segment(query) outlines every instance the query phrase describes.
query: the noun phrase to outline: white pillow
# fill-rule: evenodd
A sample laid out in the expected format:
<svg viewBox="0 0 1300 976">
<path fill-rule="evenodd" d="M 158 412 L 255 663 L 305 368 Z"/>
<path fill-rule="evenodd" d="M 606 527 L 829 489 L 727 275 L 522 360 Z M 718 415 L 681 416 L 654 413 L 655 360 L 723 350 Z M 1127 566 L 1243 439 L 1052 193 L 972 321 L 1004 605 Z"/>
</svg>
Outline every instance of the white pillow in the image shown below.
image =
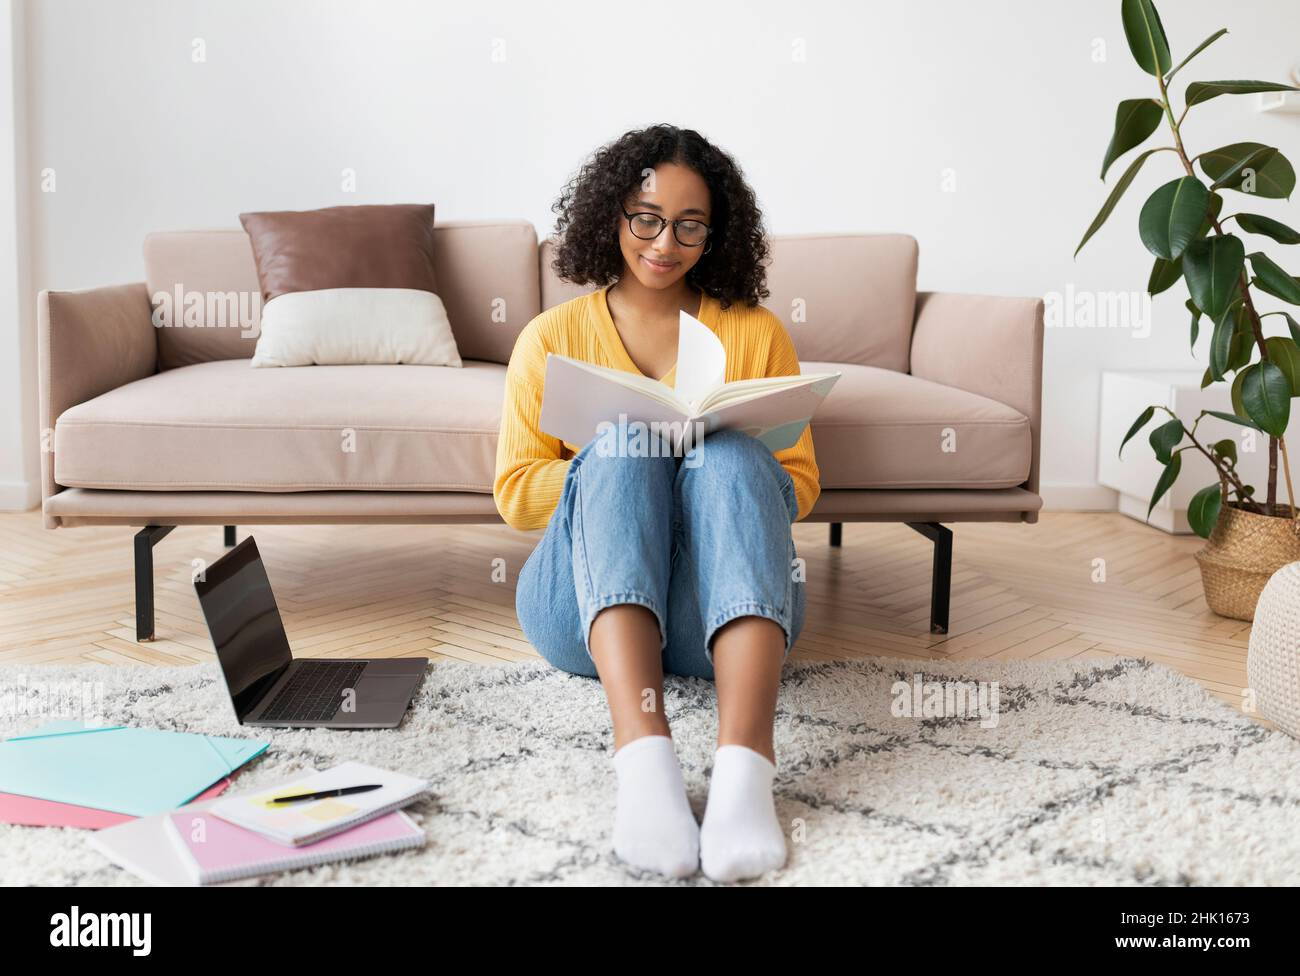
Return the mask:
<svg viewBox="0 0 1300 976">
<path fill-rule="evenodd" d="M 399 288 L 336 288 L 287 293 L 276 297 L 264 305 L 252 367 L 371 364 L 406 364 L 463 366 L 444 306 L 439 296 L 428 291 Z"/>
</svg>

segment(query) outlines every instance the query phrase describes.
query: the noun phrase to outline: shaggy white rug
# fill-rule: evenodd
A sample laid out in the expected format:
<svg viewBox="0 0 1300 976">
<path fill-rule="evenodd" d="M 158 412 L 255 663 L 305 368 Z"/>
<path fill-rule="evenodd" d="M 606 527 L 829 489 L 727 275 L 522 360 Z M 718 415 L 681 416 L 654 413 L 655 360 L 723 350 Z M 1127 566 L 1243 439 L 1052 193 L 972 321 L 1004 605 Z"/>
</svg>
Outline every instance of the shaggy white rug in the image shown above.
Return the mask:
<svg viewBox="0 0 1300 976">
<path fill-rule="evenodd" d="M 781 688 L 777 726 L 776 809 L 791 839 L 788 865 L 754 883 L 886 885 L 1155 885 L 1294 884 L 1300 877 L 1300 744 L 1255 724 L 1170 670 L 1134 658 L 1103 664 L 1001 662 L 955 663 L 875 659 L 835 664 L 791 663 Z M 236 723 L 215 664 L 181 669 L 98 667 L 0 668 L 4 688 L 40 681 L 102 681 L 110 722 L 269 739 L 272 747 L 234 780 L 239 789 L 352 758 L 424 777 L 433 782 L 432 796 L 408 809 L 429 834 L 424 850 L 279 876 L 268 884 L 658 884 L 664 880 L 625 867 L 609 849 L 614 789 L 608 714 L 599 683 L 536 663 L 494 668 L 447 662 L 432 666 L 412 711 L 399 731 L 364 732 L 241 729 Z M 82 831 L 0 825 L 0 883 L 106 885 L 138 883 L 86 845 Z M 671 677 L 666 703 L 693 808 L 702 817 L 716 732 L 716 697 L 711 682 Z M 990 728 L 977 715 L 918 718 L 895 715 L 895 681 L 912 682 L 920 670 L 924 680 L 998 681 L 998 722 Z M 4 714 L 0 732 L 7 736 L 41 723 Z M 710 884 L 701 873 L 679 884 Z"/>
</svg>

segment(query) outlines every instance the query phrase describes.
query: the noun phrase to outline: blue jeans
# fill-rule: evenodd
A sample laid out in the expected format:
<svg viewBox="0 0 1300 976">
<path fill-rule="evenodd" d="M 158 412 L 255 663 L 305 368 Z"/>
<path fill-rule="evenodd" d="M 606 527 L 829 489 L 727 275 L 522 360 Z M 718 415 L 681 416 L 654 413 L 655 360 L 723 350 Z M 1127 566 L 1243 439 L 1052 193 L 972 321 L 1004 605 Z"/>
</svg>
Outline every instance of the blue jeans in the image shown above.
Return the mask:
<svg viewBox="0 0 1300 976">
<path fill-rule="evenodd" d="M 516 611 L 525 636 L 545 659 L 564 671 L 598 677 L 590 651 L 590 628 L 598 612 L 612 605 L 635 604 L 649 608 L 658 620 L 664 673 L 713 679 L 712 638 L 721 625 L 741 616 L 761 616 L 779 623 L 786 635 L 783 662 L 802 629 L 805 609 L 803 574 L 795 581 L 796 551 L 790 529 L 798 511 L 792 478 L 761 442 L 743 431 L 715 431 L 685 455 L 635 456 L 627 427 L 609 427 L 607 434 L 591 439 L 571 461 L 560 500 L 542 538 L 518 574 Z"/>
</svg>

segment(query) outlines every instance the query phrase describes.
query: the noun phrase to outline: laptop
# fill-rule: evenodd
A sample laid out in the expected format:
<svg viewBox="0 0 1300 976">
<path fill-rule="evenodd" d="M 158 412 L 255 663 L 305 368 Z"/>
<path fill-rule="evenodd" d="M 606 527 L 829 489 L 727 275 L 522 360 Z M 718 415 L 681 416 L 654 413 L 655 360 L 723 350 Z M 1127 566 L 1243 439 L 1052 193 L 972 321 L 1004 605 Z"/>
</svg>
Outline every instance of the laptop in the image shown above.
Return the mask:
<svg viewBox="0 0 1300 976">
<path fill-rule="evenodd" d="M 194 585 L 240 725 L 275 727 L 317 727 L 351 729 L 398 727 L 426 672 L 428 658 L 411 658 L 352 660 L 293 658 L 266 572 L 254 539 L 250 536 L 213 564 Z"/>
</svg>

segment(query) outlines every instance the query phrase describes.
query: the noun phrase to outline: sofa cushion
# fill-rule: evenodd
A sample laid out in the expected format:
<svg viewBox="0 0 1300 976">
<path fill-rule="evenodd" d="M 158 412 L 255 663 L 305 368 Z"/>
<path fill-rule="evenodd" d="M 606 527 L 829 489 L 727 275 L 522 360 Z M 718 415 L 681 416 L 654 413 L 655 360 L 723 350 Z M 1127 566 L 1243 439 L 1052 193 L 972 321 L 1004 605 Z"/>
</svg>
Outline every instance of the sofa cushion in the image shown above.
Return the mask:
<svg viewBox="0 0 1300 976">
<path fill-rule="evenodd" d="M 317 366 L 277 370 L 255 369 L 243 359 L 208 362 L 162 372 L 131 383 L 64 411 L 55 425 L 55 481 L 67 487 L 160 490 L 446 490 L 491 492 L 506 370 L 498 364 L 466 359 L 461 367 L 402 365 Z"/>
<path fill-rule="evenodd" d="M 787 328 L 800 360 L 830 361 L 908 372 L 915 311 L 918 252 L 917 239 L 905 234 L 790 234 L 774 236 L 771 243 L 771 265 L 766 276 L 771 295 L 762 303 L 779 316 Z"/>
<path fill-rule="evenodd" d="M 810 373 L 838 370 L 843 374 L 820 407 L 813 423 L 813 441 L 823 489 L 1007 488 L 1017 486 L 1028 478 L 1032 454 L 1032 433 L 1029 420 L 1023 414 L 994 400 L 889 369 L 823 361 L 801 362 L 801 372 Z"/>
<path fill-rule="evenodd" d="M 506 368 L 498 364 L 466 359 L 461 368 L 405 365 L 319 366 L 277 370 L 252 369 L 247 360 L 226 360 L 179 368 L 143 378 L 65 411 L 55 426 L 55 480 L 62 486 L 106 489 L 292 491 L 307 490 L 492 491 Z M 1030 423 L 1022 414 L 993 400 L 888 369 L 831 362 L 801 362 L 803 373 L 839 370 L 842 374 L 813 421 L 813 438 L 823 489 L 916 488 L 1002 488 L 1020 485 L 1028 476 L 1031 453 Z"/>
</svg>

